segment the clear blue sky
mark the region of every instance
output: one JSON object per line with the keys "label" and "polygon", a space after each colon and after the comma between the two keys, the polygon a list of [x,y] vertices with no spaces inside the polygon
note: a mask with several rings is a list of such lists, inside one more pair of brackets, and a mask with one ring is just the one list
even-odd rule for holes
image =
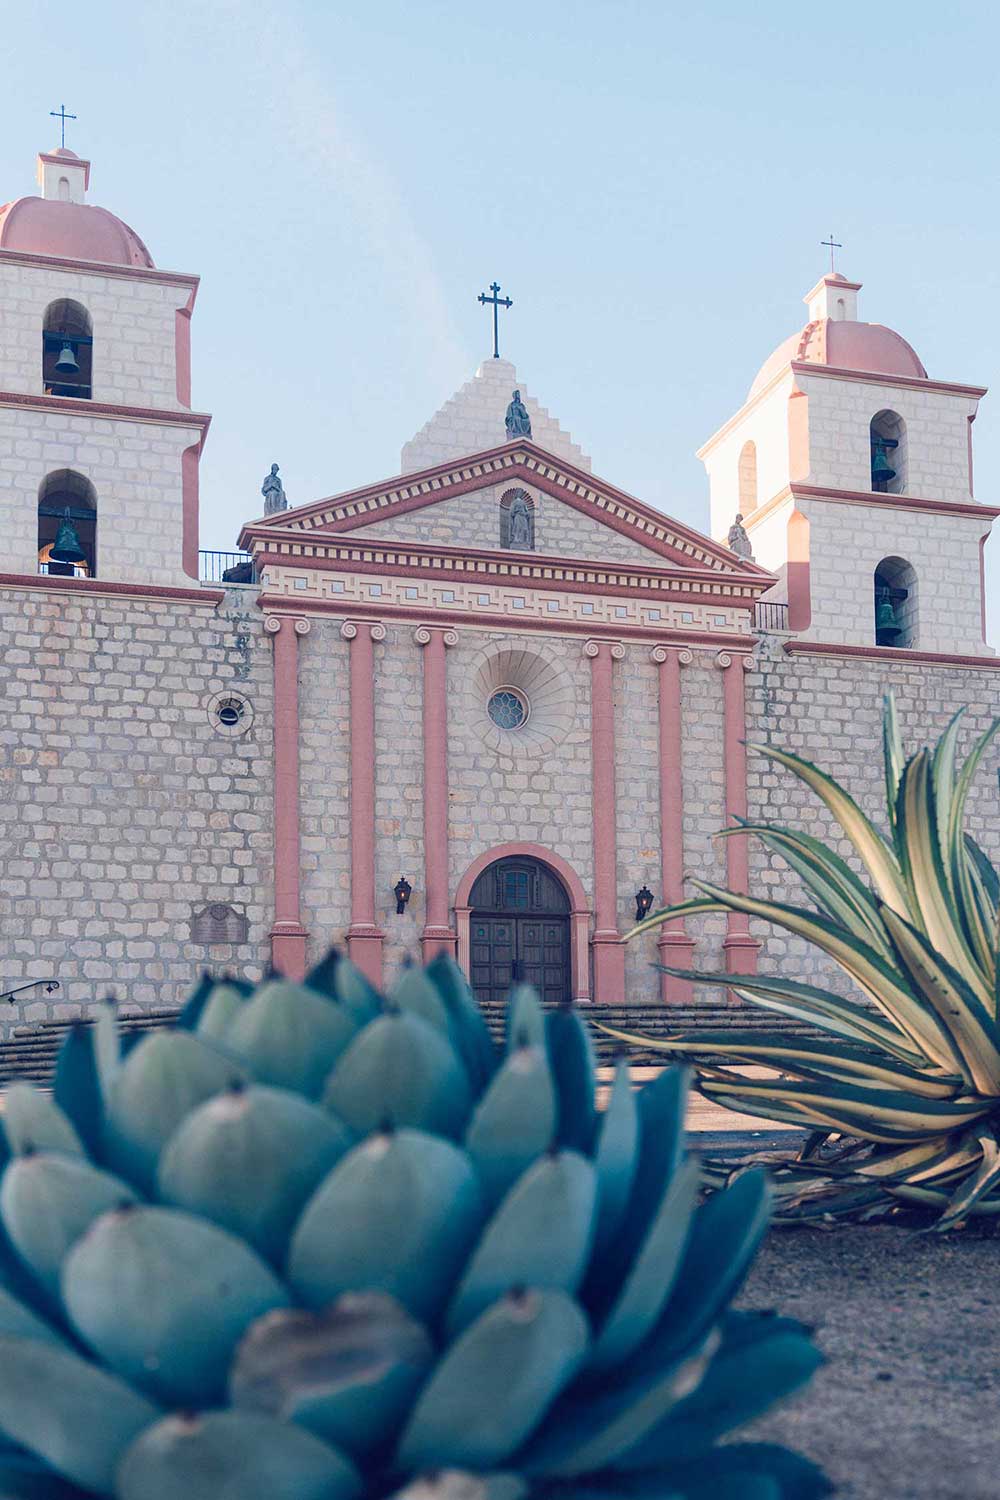
{"label": "clear blue sky", "polygon": [[[0,199],[32,191],[34,152],[57,141],[48,111],[63,102],[80,117],[67,142],[94,161],[91,196],[136,227],[159,265],[203,276],[194,326],[194,403],[215,416],[202,468],[202,545],[232,546],[241,519],[260,513],[259,483],[276,459],[294,504],[392,474],[402,444],[489,353],[488,318],[475,297],[495,277],[514,298],[501,346],[532,389],[592,455],[596,472],[655,505],[704,528],[707,485],[693,450],[738,406],[756,369],[777,342],[805,320],[801,297],[825,266],[818,242],[835,229],[844,272],[863,282],[862,317],[894,326],[912,342],[933,376],[996,386],[975,426],[978,498],[994,502],[1000,492],[1000,376],[998,346],[997,12],[981,4],[739,3],[495,3],[172,0],[170,4],[11,2],[5,7]],[[992,543],[993,636],[1000,636],[1000,543]]]}

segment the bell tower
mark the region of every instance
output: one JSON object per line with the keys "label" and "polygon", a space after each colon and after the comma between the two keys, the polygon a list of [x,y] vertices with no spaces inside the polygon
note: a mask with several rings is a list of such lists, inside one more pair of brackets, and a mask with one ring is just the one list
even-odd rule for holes
{"label": "bell tower", "polygon": [[712,536],[724,541],[737,513],[741,513],[757,562],[779,575],[770,599],[788,604],[788,629],[809,640],[872,648],[980,656],[994,654],[986,644],[981,553],[997,510],[977,503],[972,494],[972,426],[984,388],[931,378],[911,345],[891,328],[858,320],[859,284],[832,270],[805,295],[808,321],[776,348],[758,372],[740,409],[698,450],[709,474]]}
{"label": "bell tower", "polygon": [[0,502],[5,574],[71,577],[145,586],[190,585],[198,573],[198,465],[209,417],[191,411],[190,322],[199,278],[158,269],[140,237],[116,215],[88,201],[91,164],[63,146],[37,157],[38,195],[16,198],[0,207],[0,311],[5,329],[0,348],[0,449],[9,455]]}

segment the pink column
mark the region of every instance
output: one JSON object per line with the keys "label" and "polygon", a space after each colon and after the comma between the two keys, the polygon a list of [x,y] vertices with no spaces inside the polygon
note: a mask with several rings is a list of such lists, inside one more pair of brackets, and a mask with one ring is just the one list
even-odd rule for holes
{"label": "pink column", "polygon": [[382,955],[384,934],[375,921],[375,749],[374,642],[385,640],[386,630],[383,624],[347,621],[341,627],[341,636],[350,642],[350,834],[351,868],[350,923],[346,936],[349,956],[377,989],[382,985]]}
{"label": "pink column", "polygon": [[274,967],[291,979],[301,979],[305,973],[307,932],[300,917],[299,747],[298,700],[298,638],[310,632],[309,620],[271,615],[265,619],[265,629],[274,640],[274,868],[275,914],[271,932],[271,960]]}
{"label": "pink column", "polygon": [[625,955],[617,923],[617,871],[615,741],[613,686],[613,662],[625,658],[624,645],[605,641],[587,641],[584,650],[591,663],[591,724],[595,929],[592,940],[594,963],[594,998],[596,1002],[616,1003],[625,1000]]}
{"label": "pink column", "polygon": [[[754,666],[752,655],[722,652],[716,658],[716,664],[723,672],[724,718],[724,772],[726,825],[731,826],[735,819],[747,817],[745,672]],[[727,971],[734,974],[756,972],[758,954],[761,944],[750,935],[748,917],[742,913],[728,912],[727,917],[727,935],[723,944]],[[747,894],[749,882],[748,846],[746,837],[726,837],[727,886],[739,894]]]}
{"label": "pink column", "polygon": [[[683,809],[681,667],[692,662],[690,650],[658,644],[650,654],[658,666],[659,757],[660,774],[659,789],[663,904],[675,904],[683,899]],[[686,933],[683,918],[675,918],[659,928],[657,947],[660,962],[674,967],[691,968],[693,961],[694,942]],[[692,983],[666,974],[660,974],[660,997],[665,1003],[688,1004],[693,998]]]}
{"label": "pink column", "polygon": [[457,644],[457,633],[448,629],[419,626],[413,638],[424,650],[423,677],[424,836],[425,924],[421,934],[422,954],[425,963],[440,950],[455,954],[457,940],[449,919],[447,726],[448,718],[446,648]]}

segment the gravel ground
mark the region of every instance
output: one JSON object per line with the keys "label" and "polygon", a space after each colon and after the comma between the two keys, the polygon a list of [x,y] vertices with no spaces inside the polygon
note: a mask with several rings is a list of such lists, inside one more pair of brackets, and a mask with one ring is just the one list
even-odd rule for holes
{"label": "gravel ground", "polygon": [[774,1308],[810,1324],[828,1361],[802,1395],[746,1430],[747,1437],[784,1443],[817,1461],[837,1486],[837,1495],[852,1500],[997,1500],[1000,1495],[1000,1287],[1000,1232],[975,1227],[949,1236],[935,1236],[902,1227],[864,1227],[824,1231],[809,1229],[772,1230],[743,1292],[741,1306]]}

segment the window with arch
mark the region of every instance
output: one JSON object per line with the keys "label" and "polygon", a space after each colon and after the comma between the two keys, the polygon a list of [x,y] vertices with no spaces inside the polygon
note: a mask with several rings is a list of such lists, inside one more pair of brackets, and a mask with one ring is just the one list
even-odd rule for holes
{"label": "window with arch", "polygon": [[918,644],[917,621],[918,596],[917,577],[912,565],[903,558],[891,555],[880,562],[874,571],[874,605],[875,641],[877,645],[911,649]]}
{"label": "window with arch", "polygon": [[48,305],[43,322],[42,347],[42,369],[43,387],[46,394],[92,399],[92,323],[88,312],[81,304],[69,299],[60,299]]}
{"label": "window with arch", "polygon": [[907,476],[907,449],[906,426],[901,416],[890,410],[882,410],[873,417],[870,424],[870,458],[872,491],[899,494],[905,491]]}
{"label": "window with arch", "polygon": [[513,489],[506,492],[500,499],[500,547],[521,551],[535,550],[535,506],[533,498],[524,489]]}
{"label": "window with arch", "polygon": [[757,451],[754,441],[747,441],[740,452],[738,467],[738,480],[739,512],[744,517],[748,516],[757,508],[758,496]]}
{"label": "window with arch", "polygon": [[46,476],[39,489],[38,510],[38,572],[52,576],[96,577],[97,496],[93,486],[86,477],[72,470],[58,470]]}

